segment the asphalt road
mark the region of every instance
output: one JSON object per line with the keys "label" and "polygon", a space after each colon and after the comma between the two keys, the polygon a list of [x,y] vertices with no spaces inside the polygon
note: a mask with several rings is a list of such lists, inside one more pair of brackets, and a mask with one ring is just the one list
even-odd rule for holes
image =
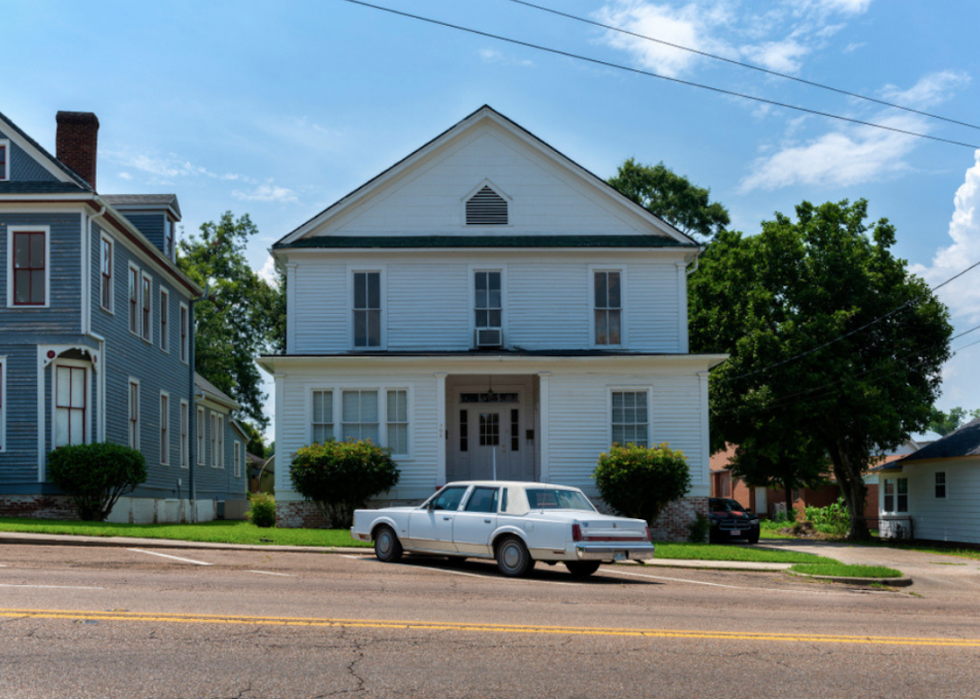
{"label": "asphalt road", "polygon": [[369,556],[233,551],[0,545],[0,697],[561,697],[932,697],[976,697],[980,691],[980,588],[973,577],[923,592],[866,590],[795,580],[781,573],[684,570],[634,566],[605,566],[588,582],[574,582],[561,566],[539,565],[526,581],[500,578],[491,564],[416,560],[406,564],[381,564]]}

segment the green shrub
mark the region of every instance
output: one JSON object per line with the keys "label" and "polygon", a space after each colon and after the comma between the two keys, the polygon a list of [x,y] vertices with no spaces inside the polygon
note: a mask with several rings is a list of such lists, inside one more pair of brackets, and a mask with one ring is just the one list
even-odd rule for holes
{"label": "green shrub", "polygon": [[818,532],[842,538],[847,535],[850,525],[850,514],[843,497],[840,497],[837,502],[822,508],[812,507],[806,507],[806,520],[811,521]]}
{"label": "green shrub", "polygon": [[132,492],[138,485],[146,481],[148,475],[144,456],[141,452],[119,444],[105,442],[59,447],[48,454],[48,479],[72,497],[80,519],[84,521],[104,521],[122,495]]}
{"label": "green shrub", "polygon": [[707,540],[710,530],[710,519],[702,513],[697,513],[694,519],[688,524],[689,536],[689,541],[693,543],[702,543]]}
{"label": "green shrub", "polygon": [[275,499],[271,494],[265,493],[250,494],[249,499],[251,504],[250,509],[247,515],[249,521],[253,524],[259,527],[268,528],[276,526],[276,508]]}
{"label": "green shrub", "polygon": [[369,441],[343,442],[329,441],[324,443],[315,443],[298,450],[292,465],[291,479],[296,490],[313,503],[335,528],[349,528],[352,523],[354,510],[363,507],[371,497],[387,491],[396,485],[399,479],[399,471],[388,450],[377,446]]}
{"label": "green shrub", "polygon": [[630,444],[624,447],[618,445],[600,456],[597,468],[593,476],[603,499],[613,510],[622,515],[646,520],[651,526],[666,505],[684,496],[690,488],[690,471],[683,453],[678,450],[671,450],[667,443],[647,448]]}

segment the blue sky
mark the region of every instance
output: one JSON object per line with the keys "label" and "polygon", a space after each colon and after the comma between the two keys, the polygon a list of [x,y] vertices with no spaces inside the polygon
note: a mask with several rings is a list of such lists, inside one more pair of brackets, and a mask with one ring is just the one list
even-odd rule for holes
{"label": "blue sky", "polygon": [[[265,2],[179,1],[158,3],[9,0],[4,4],[8,63],[0,89],[0,110],[53,151],[56,110],[94,111],[101,121],[98,190],[103,193],[174,192],[180,199],[187,234],[226,210],[250,214],[261,231],[248,253],[255,269],[269,271],[268,247],[276,239],[486,102],[603,178],[627,157],[664,164],[710,190],[732,213],[734,227],[752,234],[775,210],[790,214],[797,202],[868,198],[872,217],[888,217],[899,229],[896,253],[933,284],[980,260],[980,154],[973,149],[924,140],[786,110],[528,49],[334,0]],[[872,0],[689,0],[537,0],[538,4],[796,76],[959,120],[980,123],[980,54],[975,49],[980,3],[968,1]],[[980,131],[857,100],[593,27],[504,0],[376,0],[377,4],[661,74],[967,143],[980,144]],[[980,407],[979,345],[966,349],[947,365],[941,407]],[[980,324],[979,268],[941,290],[959,332]],[[980,331],[953,343],[955,348],[980,338]]]}

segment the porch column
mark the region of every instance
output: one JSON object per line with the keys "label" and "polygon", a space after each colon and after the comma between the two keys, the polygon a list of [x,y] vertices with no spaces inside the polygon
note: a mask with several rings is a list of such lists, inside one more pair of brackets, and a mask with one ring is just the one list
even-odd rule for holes
{"label": "porch column", "polygon": [[438,434],[439,445],[436,451],[437,457],[436,463],[437,485],[442,485],[446,483],[446,461],[447,439],[446,408],[446,373],[436,373],[436,399]]}
{"label": "porch column", "polygon": [[539,404],[540,434],[538,439],[540,459],[540,477],[542,482],[549,482],[550,446],[550,372],[542,372],[538,374],[539,380]]}

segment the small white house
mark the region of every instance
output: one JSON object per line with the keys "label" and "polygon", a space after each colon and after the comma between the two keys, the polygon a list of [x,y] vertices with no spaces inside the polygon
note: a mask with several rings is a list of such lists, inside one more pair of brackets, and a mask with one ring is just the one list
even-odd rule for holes
{"label": "small white house", "polygon": [[389,501],[415,501],[453,479],[492,478],[572,484],[596,495],[592,477],[599,455],[614,443],[669,444],[687,455],[694,483],[689,498],[663,517],[664,535],[684,536],[693,511],[706,510],[709,492],[708,373],[725,356],[689,354],[685,282],[700,249],[693,240],[618,193],[605,182],[486,105],[278,241],[272,251],[288,280],[287,350],[283,355],[261,357],[260,364],[275,377],[277,452],[285,461],[275,470],[278,514],[282,526],[312,523],[316,511],[292,490],[287,458],[314,440],[369,438],[391,449],[402,473],[398,486],[385,497]]}
{"label": "small white house", "polygon": [[902,458],[879,467],[879,505],[882,536],[904,538],[914,534],[915,539],[980,544],[980,433],[980,418]]}

